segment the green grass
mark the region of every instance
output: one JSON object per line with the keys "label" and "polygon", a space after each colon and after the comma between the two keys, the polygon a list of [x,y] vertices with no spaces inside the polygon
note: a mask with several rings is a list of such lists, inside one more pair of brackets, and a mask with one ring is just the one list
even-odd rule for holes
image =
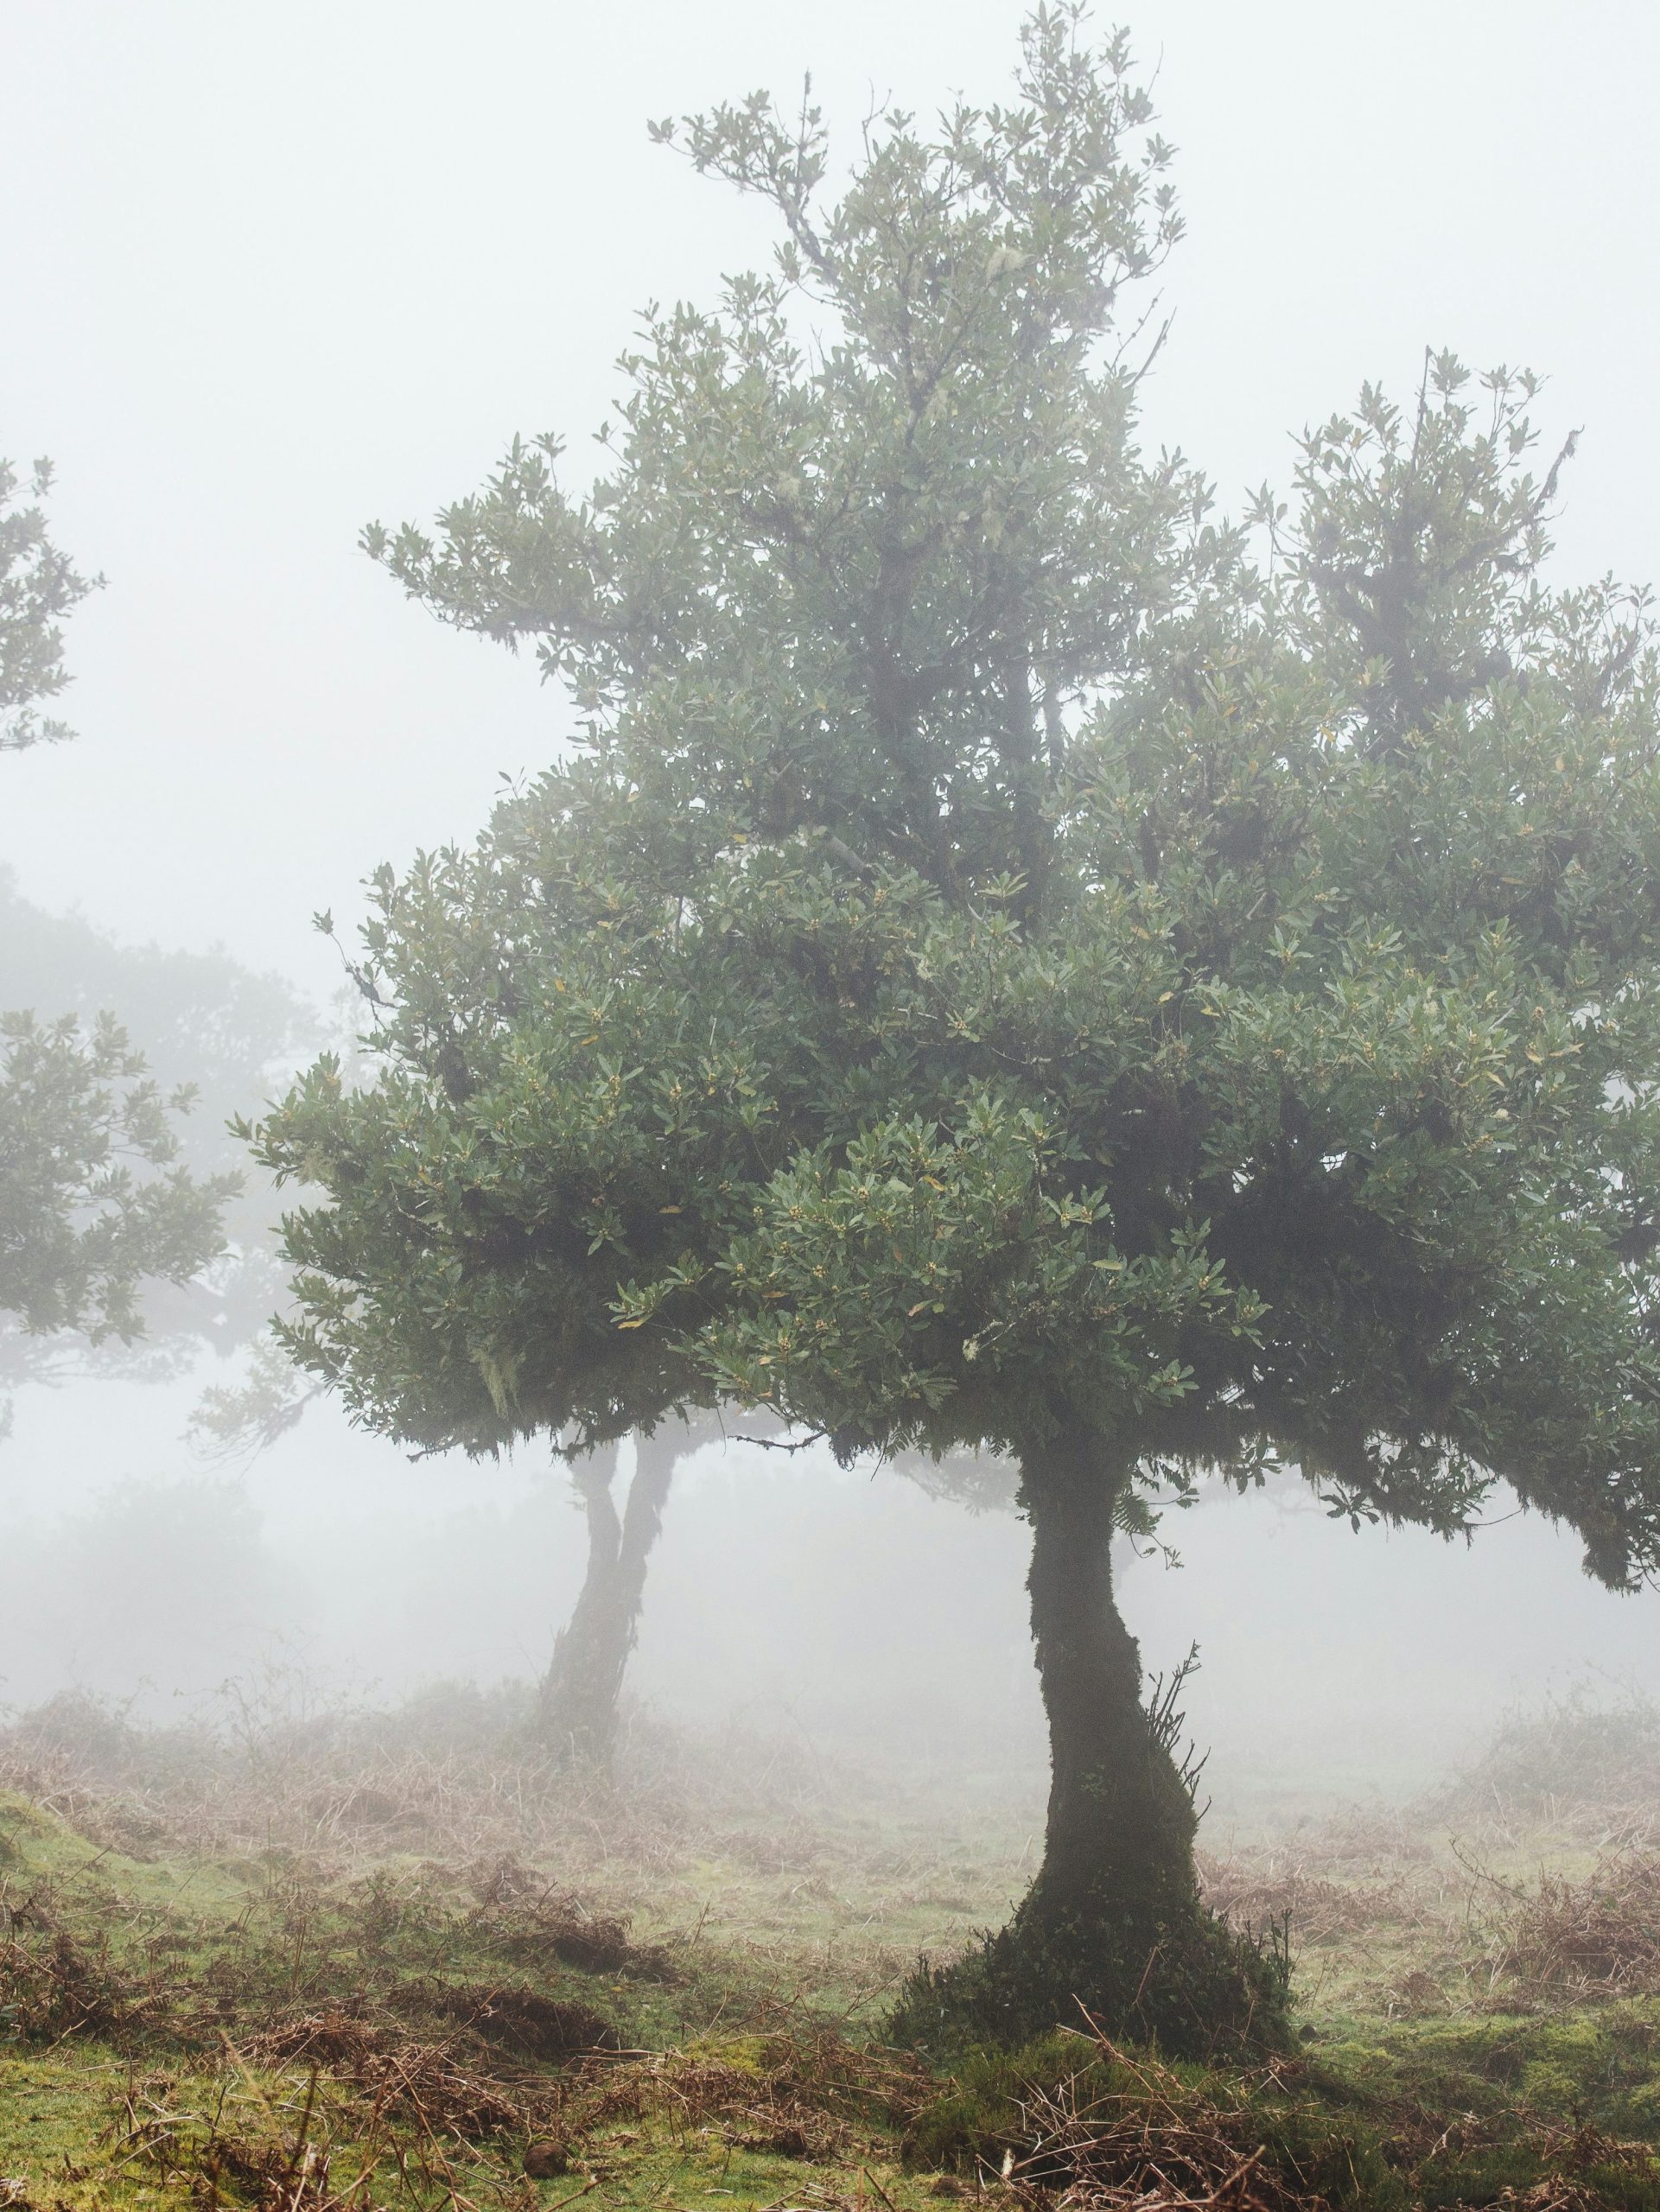
{"label": "green grass", "polygon": [[0,1794],[0,2197],[41,2212],[479,2212],[590,2203],[623,2212],[736,2212],[780,2205],[913,2212],[965,2188],[1025,2205],[1071,2174],[1069,2142],[1103,2141],[1116,2182],[1140,2187],[1138,2158],[1193,2158],[1197,2197],[1241,2162],[1266,2207],[1600,2206],[1660,2212],[1660,1980],[1651,1974],[1648,1860],[1627,1861],[1588,1921],[1605,1947],[1632,1936],[1633,1982],[1564,1982],[1534,1940],[1527,1980],[1514,1936],[1546,1860],[1595,1890],[1600,1861],[1585,1833],[1492,1827],[1448,1850],[1443,1818],[1347,1817],[1245,1842],[1212,1879],[1238,1918],[1291,1916],[1301,2041],[1271,2068],[1175,2067],[1060,2033],[1018,2053],[975,2053],[943,2075],[880,2049],[881,2014],[919,1948],[946,1951],[1000,1920],[1023,1883],[1024,1810],[987,1802],[974,1812],[853,1785],[760,1802],[627,1790],[581,1800],[506,1786],[494,1755],[470,1774],[446,1772],[410,1817],[343,1825],[314,1776],[284,1768],[262,1796],[55,1786],[56,1812],[20,1793]]}

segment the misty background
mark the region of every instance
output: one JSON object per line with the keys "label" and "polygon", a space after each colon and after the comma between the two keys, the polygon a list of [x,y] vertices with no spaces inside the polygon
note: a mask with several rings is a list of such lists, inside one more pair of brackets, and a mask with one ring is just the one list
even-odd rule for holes
{"label": "misty background", "polygon": [[[325,906],[348,931],[370,868],[477,830],[503,778],[535,771],[562,741],[563,706],[526,660],[434,625],[355,550],[365,521],[422,518],[482,480],[514,432],[567,431],[576,467],[612,399],[611,362],[651,298],[702,297],[770,247],[762,218],[647,142],[645,121],[814,73],[814,93],[849,137],[873,104],[1002,94],[1018,10],[985,0],[854,0],[833,10],[754,0],[657,0],[607,14],[565,3],[248,5],[239,0],[2,0],[1,452],[54,459],[54,537],[109,583],[70,622],[72,744],[9,762],[0,803],[0,1006],[116,1007],[164,1075],[202,1077],[192,1146],[219,1164],[224,1123],[343,1027],[339,957],[309,926]],[[1660,458],[1652,430],[1660,169],[1651,114],[1660,15],[1641,4],[1237,5],[1150,0],[1129,16],[1155,86],[1190,230],[1166,276],[1171,337],[1144,392],[1148,442],[1181,442],[1237,511],[1249,486],[1289,474],[1289,433],[1348,403],[1364,377],[1409,390],[1423,341],[1542,371],[1546,438],[1586,426],[1558,532],[1557,574],[1656,574]],[[226,1380],[278,1286],[256,1269],[157,1313],[146,1353],[20,1380],[0,1461],[0,1702],[22,1707],[73,1684],[169,1710],[264,1666],[330,1689],[391,1698],[441,1675],[489,1681],[540,1671],[582,1575],[582,1532],[563,1471],[531,1452],[498,1465],[406,1459],[321,1405],[250,1465],[209,1465],[181,1440],[203,1383]],[[1202,1646],[1187,1710],[1223,1804],[1264,1789],[1411,1785],[1459,1752],[1507,1705],[1586,1681],[1660,1691],[1660,1599],[1618,1599],[1585,1580],[1572,1540],[1503,1504],[1472,1547],[1330,1522],[1311,1497],[1207,1501],[1165,1526],[1185,1565],[1127,1561],[1123,1605],[1153,1669]],[[1038,1777],[1040,1748],[1017,1519],[938,1503],[904,1479],[728,1442],[678,1475],[648,1586],[633,1689],[662,1713]],[[233,1227],[256,1243],[272,1202],[251,1186]]]}

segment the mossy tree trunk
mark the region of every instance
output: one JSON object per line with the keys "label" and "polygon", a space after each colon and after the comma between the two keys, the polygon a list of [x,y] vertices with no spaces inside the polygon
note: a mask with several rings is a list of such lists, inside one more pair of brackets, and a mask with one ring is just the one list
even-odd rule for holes
{"label": "mossy tree trunk", "polygon": [[1036,1923],[1057,1929],[1106,1922],[1132,1949],[1145,1938],[1150,1950],[1167,1919],[1191,1914],[1199,1902],[1193,1844],[1197,1822],[1193,1800],[1167,1745],[1158,1741],[1142,1703],[1141,1652],[1116,1606],[1111,1555],[1117,1504],[1133,1470],[1114,1464],[1090,1431],[1071,1428],[1022,1466],[1022,1497],[1034,1534],[1029,1590],[1035,1658],[1050,1735],[1052,1769],[1044,1861],[1024,1910]]}
{"label": "mossy tree trunk", "polygon": [[688,1445],[679,1427],[666,1427],[636,1440],[636,1467],[620,1516],[614,1496],[618,1456],[615,1445],[591,1454],[576,1465],[573,1478],[584,1506],[589,1550],[584,1581],[569,1621],[558,1636],[538,1701],[538,1733],[548,1748],[564,1763],[605,1770],[614,1751],[620,1692],[629,1657],[635,1645],[649,1559],[660,1529],[675,1465]]}
{"label": "mossy tree trunk", "polygon": [[978,1950],[944,1970],[924,1969],[912,1980],[890,2024],[896,2038],[947,2052],[974,2043],[1017,2044],[1060,2025],[1081,2025],[1080,2006],[1106,2031],[1192,2056],[1247,2038],[1274,2042],[1282,2036],[1286,1993],[1282,1960],[1218,1922],[1200,1901],[1194,1852],[1197,1816],[1190,1789],[1143,1701],[1140,1652],[1115,1603],[1111,1554],[1117,1508],[1135,1465],[1095,1431],[1070,1421],[1022,1461],[1021,1500],[1034,1532],[1029,1589],[1035,1655],[1051,1741],[1052,1772],[1043,1862],[1032,1888],[1008,1925]]}

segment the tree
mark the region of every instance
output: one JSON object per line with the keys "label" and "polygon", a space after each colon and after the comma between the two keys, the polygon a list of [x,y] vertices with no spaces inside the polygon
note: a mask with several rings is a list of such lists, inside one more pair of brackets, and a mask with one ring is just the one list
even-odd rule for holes
{"label": "tree", "polygon": [[603,1771],[610,1766],[615,1742],[620,1694],[627,1661],[634,1649],[650,1556],[658,1536],[675,1469],[715,1433],[711,1423],[672,1421],[636,1440],[636,1465],[620,1515],[614,1497],[619,1450],[612,1442],[575,1461],[572,1480],[583,1508],[588,1544],[584,1580],[566,1626],[559,1632],[538,1698],[537,1725],[542,1741],[562,1760]]}
{"label": "tree", "polygon": [[[140,1290],[149,1280],[185,1285],[224,1249],[220,1211],[242,1182],[234,1171],[198,1178],[181,1164],[177,1119],[193,1103],[194,1086],[180,1084],[165,1095],[113,1016],[100,1013],[87,1028],[73,1013],[44,1023],[29,1012],[0,1013],[0,1381],[36,1370],[41,1342],[78,1332],[96,1345],[112,1339],[128,1344],[144,1332]],[[35,711],[66,684],[60,620],[93,588],[50,542],[41,508],[17,505],[16,472],[0,462],[0,752],[68,737],[65,726]],[[9,926],[5,941],[8,987],[18,964],[17,933]],[[36,463],[32,488],[44,495],[52,475],[46,461]]]}
{"label": "tree", "polygon": [[[81,576],[48,537],[44,510],[37,504],[24,504],[19,491],[20,480],[14,465],[0,460],[0,751],[22,750],[37,743],[59,741],[73,734],[63,723],[37,712],[41,702],[58,696],[69,680],[63,664],[61,620],[103,580]],[[54,474],[49,461],[35,462],[29,488],[35,503],[49,494]]]}
{"label": "tree", "polygon": [[[10,871],[0,867],[0,1006],[48,1007],[75,1018],[80,1039],[95,1033],[100,1009],[119,1006],[123,1029],[137,1043],[153,1099],[181,1093],[191,1100],[188,1116],[164,1122],[175,1142],[168,1159],[200,1182],[219,1179],[226,1248],[208,1268],[177,1283],[151,1275],[131,1285],[142,1335],[128,1345],[107,1337],[93,1365],[100,1371],[172,1375],[207,1346],[224,1356],[242,1347],[263,1327],[283,1280],[269,1251],[271,1225],[269,1191],[242,1186],[240,1151],[226,1126],[233,1114],[284,1083],[320,1043],[318,1024],[281,978],[245,970],[221,952],[187,953],[118,943],[80,916],[49,914],[22,898]],[[44,1378],[87,1366],[86,1340],[17,1336],[8,1347],[16,1370],[7,1379]]]}
{"label": "tree", "polygon": [[772,202],[785,233],[776,276],[735,281],[718,311],[651,316],[601,475],[583,497],[560,487],[556,441],[516,446],[483,494],[369,547],[447,620],[537,649],[587,715],[578,755],[501,808],[480,842],[378,875],[364,957],[384,1065],[374,1087],[348,1093],[321,1062],[260,1130],[261,1157],[323,1192],[286,1223],[302,1316],[289,1344],[367,1422],[416,1441],[486,1450],[542,1428],[600,1442],[677,1407],[758,1403],[854,1453],[991,1448],[1018,1459],[1053,1773],[1043,1866],[1009,1925],[969,1960],[912,1986],[894,2028],[919,2041],[1021,2037],[1074,2011],[1187,2050],[1279,2023],[1275,1963],[1200,1910],[1193,1872],[1194,1806],[1112,1595],[1110,1535],[1154,1484],[1250,1484],[1288,1462],[1345,1516],[1465,1531],[1495,1482],[1580,1531],[1591,1572],[1623,1587],[1660,1560],[1660,1215],[1656,1215],[1660,677],[1645,599],[1542,582],[1557,469],[1530,475],[1530,380],[1497,374],[1480,397],[1445,356],[1404,415],[1376,392],[1303,441],[1294,500],[1258,509],[1274,559],[1261,575],[1180,458],[1142,459],[1118,308],[1179,229],[1123,40],[1091,56],[1069,8],[1029,22],[1017,105],[875,125],[843,198],[820,210],[827,156],[816,111],[785,124],[761,96],[683,127],[693,162]]}
{"label": "tree", "polygon": [[239,1185],[236,1177],[198,1180],[177,1163],[178,1141],[170,1116],[190,1103],[187,1093],[164,1098],[112,1016],[100,1016],[88,1035],[71,1016],[44,1026],[29,1013],[0,1015],[0,1373],[22,1367],[32,1339],[79,1331],[96,1344],[112,1338],[129,1344],[143,1332],[138,1292],[148,1277],[185,1283],[223,1248],[219,1210]]}

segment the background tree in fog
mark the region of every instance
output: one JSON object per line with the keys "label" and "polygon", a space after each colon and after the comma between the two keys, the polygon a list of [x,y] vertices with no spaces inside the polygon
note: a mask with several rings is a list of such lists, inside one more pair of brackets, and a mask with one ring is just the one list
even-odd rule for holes
{"label": "background tree in fog", "polygon": [[1260,503],[1265,573],[1181,459],[1139,454],[1125,300],[1178,234],[1163,147],[1120,39],[1090,54],[1066,8],[1032,18],[1015,105],[876,124],[846,193],[823,205],[824,130],[757,98],[682,127],[693,162],[771,203],[784,232],[776,273],[647,319],[601,475],[584,495],[561,486],[557,440],[518,444],[481,494],[370,548],[444,618],[537,651],[586,717],[576,758],[502,807],[480,842],[378,875],[364,958],[382,1014],[378,1081],[349,1094],[324,1060],[260,1131],[264,1160],[324,1194],[287,1223],[302,1317],[288,1342],[366,1421],[414,1441],[489,1448],[541,1429],[600,1443],[680,1408],[760,1404],[856,1453],[994,1449],[1019,1461],[1053,1777],[1043,1866],[1008,1927],[955,1969],[914,1982],[893,2025],[920,2042],[1024,2036],[1075,2012],[1188,2049],[1277,2024],[1273,1966],[1201,1910],[1193,1872],[1194,1807],[1112,1597],[1112,1529],[1150,1491],[1295,1465],[1338,1514],[1465,1531],[1496,1481],[1582,1534],[1591,1571],[1625,1586],[1660,1560],[1660,1355],[1655,1342],[1659,797],[1654,637],[1642,596],[1548,590],[1540,575],[1557,471],[1530,474],[1529,380],[1433,362],[1415,406],[1377,393],[1303,440],[1291,501]]}
{"label": "background tree in fog", "polygon": [[[270,1249],[272,1224],[270,1192],[237,1174],[246,1155],[228,1131],[229,1120],[286,1080],[289,1071],[318,1048],[321,1025],[282,977],[250,971],[222,952],[189,953],[119,943],[78,915],[52,915],[23,899],[10,872],[0,868],[0,1006],[27,1005],[73,1016],[83,1032],[95,1025],[100,1009],[119,1007],[124,1030],[141,1045],[147,1074],[164,1094],[186,1086],[194,1098],[189,1116],[174,1123],[178,1163],[199,1179],[238,1175],[239,1187],[221,1210],[227,1247],[215,1263],[181,1283],[150,1280],[139,1295],[144,1336],[129,1348],[108,1342],[96,1363],[101,1372],[174,1376],[204,1347],[226,1356],[248,1344],[264,1327],[283,1280]],[[67,1363],[86,1365],[86,1346],[41,1338],[32,1347],[31,1372],[46,1374]]]}
{"label": "background tree in fog", "polygon": [[676,1467],[719,1433],[706,1417],[686,1421],[672,1419],[636,1440],[635,1465],[620,1512],[615,1495],[620,1447],[613,1440],[574,1460],[571,1481],[584,1513],[587,1549],[584,1580],[566,1624],[557,1636],[550,1663],[539,1688],[537,1732],[555,1755],[590,1769],[607,1769],[614,1750],[626,1666],[635,1646],[649,1561],[658,1536]]}
{"label": "background tree in fog", "polygon": [[[156,1284],[189,1287],[225,1249],[221,1212],[243,1180],[227,1162],[202,1175],[185,1162],[181,1120],[196,1096],[192,1082],[160,1083],[114,1014],[97,1011],[35,956],[45,923],[0,879],[0,1005],[15,1010],[0,1013],[0,1387],[42,1372],[70,1336],[92,1346],[130,1345],[145,1333],[145,1298]],[[67,683],[60,621],[92,588],[51,541],[40,505],[22,503],[15,470],[0,463],[0,752],[67,738],[67,726],[38,710]],[[50,486],[50,468],[37,462],[32,481],[36,501]],[[38,984],[48,1015],[18,1009]]]}
{"label": "background tree in fog", "polygon": [[103,580],[82,576],[49,537],[42,501],[50,492],[53,472],[49,461],[35,462],[25,493],[16,466],[0,459],[0,751],[19,751],[38,743],[60,741],[73,734],[64,723],[40,711],[42,703],[57,696],[69,682],[62,650],[62,621]]}

